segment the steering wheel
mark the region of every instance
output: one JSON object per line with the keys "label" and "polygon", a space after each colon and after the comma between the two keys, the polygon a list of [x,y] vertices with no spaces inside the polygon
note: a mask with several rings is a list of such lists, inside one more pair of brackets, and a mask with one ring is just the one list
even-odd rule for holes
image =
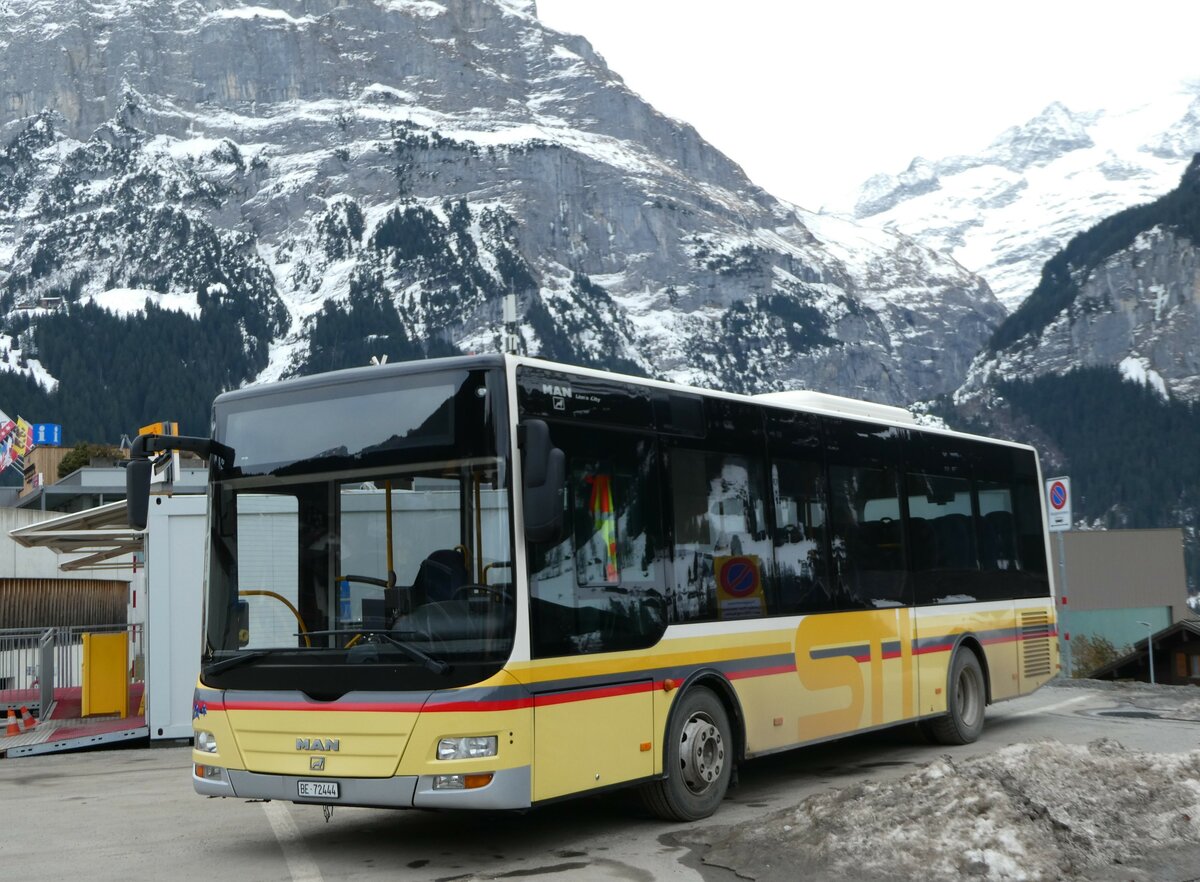
{"label": "steering wheel", "polygon": [[466,597],[471,600],[471,595],[477,595],[481,593],[491,596],[499,602],[507,602],[507,595],[503,590],[495,586],[472,583],[463,585],[456,589],[451,596],[452,601]]}
{"label": "steering wheel", "polygon": [[389,578],[386,580],[368,576],[346,574],[337,577],[334,581],[348,581],[371,585],[383,588],[390,588],[395,586],[395,573],[389,573]]}
{"label": "steering wheel", "polygon": [[441,603],[436,602],[421,605],[409,615],[404,623],[411,629],[410,633],[427,642],[430,652],[436,656],[442,656],[446,654],[445,634],[453,629],[454,621],[450,614]]}

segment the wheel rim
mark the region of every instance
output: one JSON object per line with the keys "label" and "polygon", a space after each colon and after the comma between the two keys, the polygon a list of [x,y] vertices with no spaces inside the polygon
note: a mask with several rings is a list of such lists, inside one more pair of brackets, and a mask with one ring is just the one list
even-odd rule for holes
{"label": "wheel rim", "polygon": [[721,732],[710,717],[703,713],[696,713],[688,719],[682,730],[680,746],[680,762],[683,780],[690,791],[697,794],[706,791],[721,778],[725,762],[725,748]]}
{"label": "wheel rim", "polygon": [[969,727],[973,727],[978,723],[982,710],[982,693],[981,684],[976,671],[970,667],[965,667],[960,671],[956,686],[956,706],[963,724]]}

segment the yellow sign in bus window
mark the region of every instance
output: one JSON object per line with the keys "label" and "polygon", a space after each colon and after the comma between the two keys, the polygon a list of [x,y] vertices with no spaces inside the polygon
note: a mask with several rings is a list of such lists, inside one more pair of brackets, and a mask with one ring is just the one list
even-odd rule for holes
{"label": "yellow sign in bus window", "polygon": [[765,615],[766,611],[762,583],[760,562],[757,556],[750,555],[715,556],[713,560],[717,586],[718,604],[720,619],[752,618]]}

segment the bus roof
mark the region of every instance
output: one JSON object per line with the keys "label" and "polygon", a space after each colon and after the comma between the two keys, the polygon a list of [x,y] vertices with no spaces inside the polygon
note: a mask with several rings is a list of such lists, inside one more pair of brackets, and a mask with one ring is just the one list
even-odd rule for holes
{"label": "bus roof", "polygon": [[290,379],[274,383],[246,387],[221,394],[215,401],[222,403],[287,391],[442,370],[516,367],[522,365],[555,371],[579,374],[601,379],[615,379],[639,385],[745,401],[757,404],[882,423],[927,432],[965,437],[1032,450],[1029,445],[1013,441],[917,424],[913,415],[905,408],[806,390],[797,390],[749,395],[702,388],[666,381],[565,364],[526,356],[487,353],[482,354],[400,362],[340,370]]}
{"label": "bus roof", "polygon": [[759,394],[752,396],[757,400],[784,405],[795,409],[816,410],[846,416],[903,423],[915,424],[916,420],[910,411],[900,407],[807,390],[794,390]]}
{"label": "bus roof", "polygon": [[877,422],[923,432],[967,438],[1035,451],[1031,445],[1011,440],[963,432],[952,429],[918,424],[912,413],[903,408],[807,390],[751,395],[716,390],[548,361],[526,356],[505,355],[511,366],[526,365],[547,370],[580,374],[600,379],[609,378],[666,390],[685,391],[701,395],[745,401],[751,403],[807,412]]}
{"label": "bus roof", "polygon": [[275,382],[249,386],[223,393],[216,398],[216,403],[224,404],[233,401],[274,394],[278,392],[308,389],[347,383],[386,379],[395,376],[457,369],[504,368],[506,358],[498,353],[479,355],[459,356],[398,362],[337,370],[282,380]]}

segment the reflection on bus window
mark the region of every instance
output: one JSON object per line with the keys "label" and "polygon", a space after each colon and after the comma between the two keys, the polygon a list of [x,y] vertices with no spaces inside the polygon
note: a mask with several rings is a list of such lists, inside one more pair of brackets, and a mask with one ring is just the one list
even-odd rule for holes
{"label": "reflection on bus window", "polygon": [[772,483],[776,490],[775,558],[778,575],[778,596],[774,612],[786,613],[831,610],[836,607],[829,580],[826,556],[827,531],[822,469],[819,463],[778,461],[772,467]]}
{"label": "reflection on bus window", "polygon": [[534,654],[545,656],[621,650],[649,646],[658,640],[666,626],[663,598],[662,556],[666,545],[662,537],[655,444],[651,441],[630,436],[556,426],[552,431],[554,441],[568,457],[567,530],[560,541],[530,547],[533,639]]}
{"label": "reflection on bus window", "polygon": [[[736,603],[733,593],[744,590],[747,599],[762,597],[762,586],[772,561],[772,544],[767,533],[766,503],[763,488],[763,471],[760,463],[743,456],[676,448],[670,455],[675,537],[674,570],[670,608],[671,621],[682,622],[743,615],[755,608],[753,603]],[[733,557],[744,558],[746,584],[722,588],[718,584],[718,566]],[[757,614],[766,612],[760,601]]]}

